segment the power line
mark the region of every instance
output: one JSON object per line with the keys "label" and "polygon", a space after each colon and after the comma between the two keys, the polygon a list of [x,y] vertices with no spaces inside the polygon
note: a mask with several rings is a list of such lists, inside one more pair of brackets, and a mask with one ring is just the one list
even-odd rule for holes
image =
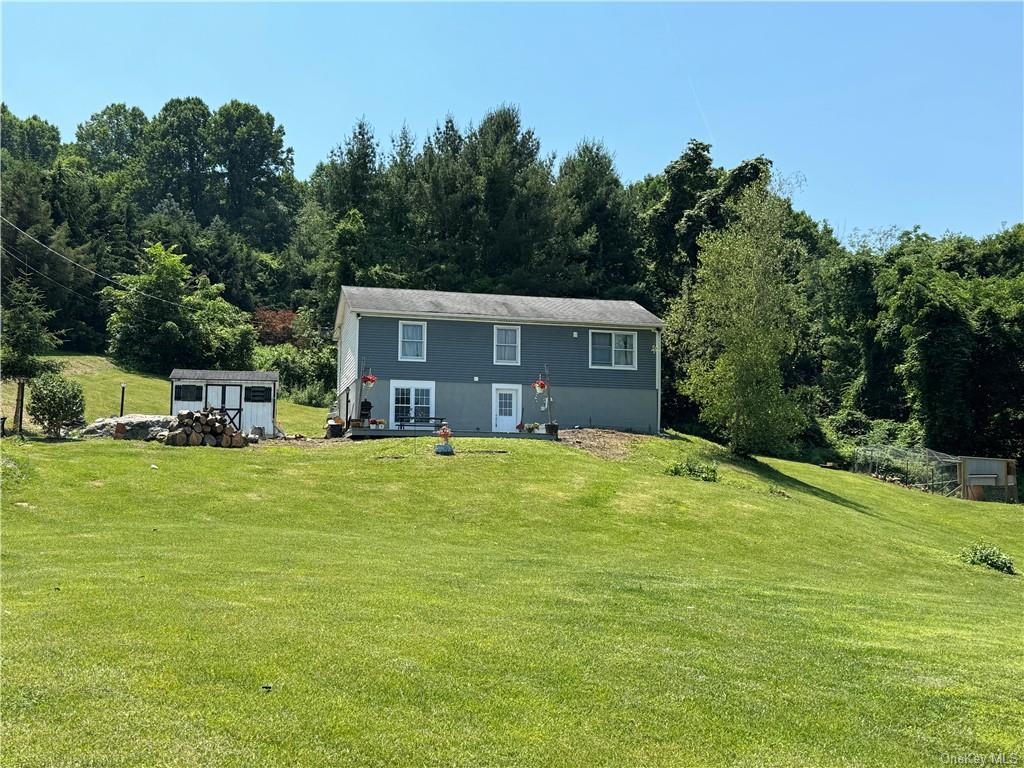
{"label": "power line", "polygon": [[84,299],[101,302],[96,296],[87,296],[76,291],[37,269],[11,249],[10,245],[4,244],[1,249],[17,261],[23,266],[47,280],[55,284],[69,292]]}
{"label": "power line", "polygon": [[19,227],[4,216],[0,215],[1,220],[40,246],[62,259],[126,291],[133,291],[147,298],[184,309],[190,312],[190,308],[179,302],[168,300],[158,296],[151,295],[140,290],[123,284],[115,279],[100,273],[72,259],[41,242],[33,236]]}

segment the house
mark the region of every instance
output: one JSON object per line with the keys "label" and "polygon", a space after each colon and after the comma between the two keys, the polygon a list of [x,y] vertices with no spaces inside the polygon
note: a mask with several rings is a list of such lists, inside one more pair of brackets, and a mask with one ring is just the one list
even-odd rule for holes
{"label": "house", "polygon": [[[338,412],[348,419],[361,417],[369,405],[372,418],[385,420],[387,428],[429,428],[442,417],[457,434],[517,432],[520,424],[556,421],[564,427],[580,425],[653,433],[660,430],[661,320],[633,301],[555,298],[344,286],[341,290],[336,316]],[[532,385],[540,378],[550,384],[547,393],[538,396]],[[372,376],[375,380],[369,387],[362,380]]]}
{"label": "house", "polygon": [[275,437],[277,385],[280,377],[276,371],[230,371],[183,369],[174,369],[171,373],[171,416],[182,410],[201,410],[205,408],[223,409],[237,429],[245,433],[251,432],[254,427],[262,428],[267,437]]}

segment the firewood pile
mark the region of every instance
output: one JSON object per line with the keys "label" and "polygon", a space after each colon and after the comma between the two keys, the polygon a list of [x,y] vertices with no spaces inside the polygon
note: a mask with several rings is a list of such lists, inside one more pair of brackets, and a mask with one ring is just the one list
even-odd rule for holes
{"label": "firewood pile", "polygon": [[184,410],[179,412],[167,431],[157,436],[165,445],[180,446],[202,446],[232,448],[244,447],[249,443],[249,439],[232,425],[228,417],[215,409],[206,409],[201,411]]}

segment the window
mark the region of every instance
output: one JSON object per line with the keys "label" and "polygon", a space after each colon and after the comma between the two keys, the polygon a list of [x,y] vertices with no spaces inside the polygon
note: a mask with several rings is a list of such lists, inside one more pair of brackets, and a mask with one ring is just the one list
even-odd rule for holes
{"label": "window", "polygon": [[394,380],[391,386],[391,421],[397,428],[402,421],[426,419],[434,416],[434,382],[399,381]]}
{"label": "window", "polygon": [[496,325],[494,329],[494,365],[520,365],[520,327]]}
{"label": "window", "polygon": [[177,401],[194,402],[201,402],[203,399],[203,389],[202,385],[184,384],[175,385],[174,392],[174,398]]}
{"label": "window", "polygon": [[267,403],[272,401],[272,388],[268,386],[246,386],[244,389],[244,401],[248,402]]}
{"label": "window", "polygon": [[636,370],[636,352],[637,334],[633,332],[592,331],[590,333],[590,368],[616,368]]}
{"label": "window", "polygon": [[510,417],[514,415],[513,405],[514,401],[514,395],[512,392],[498,391],[498,415],[504,417]]}
{"label": "window", "polygon": [[417,322],[399,321],[399,350],[398,357],[399,361],[426,361],[426,322]]}

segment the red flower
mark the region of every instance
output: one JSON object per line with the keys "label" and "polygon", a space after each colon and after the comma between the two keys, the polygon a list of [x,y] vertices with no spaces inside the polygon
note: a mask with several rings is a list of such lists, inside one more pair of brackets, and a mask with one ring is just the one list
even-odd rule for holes
{"label": "red flower", "polygon": [[543,393],[546,389],[548,385],[543,379],[539,379],[534,382],[532,386],[538,394]]}
{"label": "red flower", "polygon": [[361,379],[362,383],[371,386],[377,382],[377,378],[373,373],[362,376]]}

